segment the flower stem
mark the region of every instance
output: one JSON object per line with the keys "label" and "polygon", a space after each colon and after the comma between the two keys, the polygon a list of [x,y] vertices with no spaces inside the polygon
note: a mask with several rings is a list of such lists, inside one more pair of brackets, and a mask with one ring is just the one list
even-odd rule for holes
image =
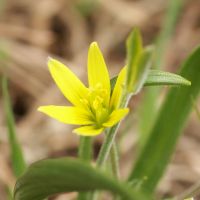
{"label": "flower stem", "polygon": [[[116,142],[117,141],[114,141],[110,151],[110,159],[112,172],[114,177],[119,180],[120,176],[119,165],[119,155],[118,148]],[[113,199],[118,200],[119,200],[119,196],[116,194],[114,194],[113,197]]]}
{"label": "flower stem", "polygon": [[[84,162],[90,163],[90,162],[92,158],[93,153],[92,148],[92,137],[81,136],[80,139],[80,143],[78,153],[80,159]],[[80,200],[87,200],[88,198],[89,193],[84,192],[80,192],[77,199]]]}
{"label": "flower stem", "polygon": [[[98,156],[97,161],[96,163],[97,167],[101,168],[104,164],[107,159],[110,152],[112,146],[114,142],[117,131],[120,125],[120,121],[119,123],[115,125],[109,129],[106,135],[106,137],[102,146],[101,147],[100,152]],[[121,101],[120,108],[122,108],[126,107],[128,103],[130,98],[129,97],[128,93],[125,92],[123,96]]]}
{"label": "flower stem", "polygon": [[[110,153],[112,147],[115,142],[115,137],[117,133],[117,131],[120,125],[120,122],[118,123],[106,131],[106,136],[104,141],[102,145],[99,153],[97,159],[96,164],[97,168],[102,168]],[[130,97],[128,93],[125,90],[121,100],[120,108],[124,108],[128,106],[127,105],[129,101]],[[98,198],[98,192],[93,192],[91,195],[90,199],[95,200],[99,199]],[[115,163],[116,166],[118,166],[118,163]]]}
{"label": "flower stem", "polygon": [[80,142],[78,154],[80,159],[86,162],[90,162],[92,157],[92,138],[90,137],[81,136],[80,138]]}
{"label": "flower stem", "polygon": [[114,141],[115,136],[119,127],[120,123],[117,124],[109,129],[107,134],[106,135],[106,139],[105,137],[104,143],[103,143],[98,156],[97,161],[96,163],[97,167],[102,167],[106,160],[110,152],[112,145]]}
{"label": "flower stem", "polygon": [[115,178],[119,179],[120,175],[119,168],[119,159],[117,145],[115,141],[114,140],[113,146],[112,144],[110,155],[111,163],[112,171],[115,177]]}

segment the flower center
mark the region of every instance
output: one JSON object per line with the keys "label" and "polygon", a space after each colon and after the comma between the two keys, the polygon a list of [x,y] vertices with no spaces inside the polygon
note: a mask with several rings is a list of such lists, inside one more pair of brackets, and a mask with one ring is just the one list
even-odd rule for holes
{"label": "flower center", "polygon": [[108,94],[106,90],[103,87],[101,83],[99,83],[94,87],[90,87],[89,90],[88,97],[80,100],[87,108],[91,114],[92,118],[92,119],[97,127],[101,127],[103,123],[107,120],[110,113],[110,111],[108,106],[106,103],[105,98]]}

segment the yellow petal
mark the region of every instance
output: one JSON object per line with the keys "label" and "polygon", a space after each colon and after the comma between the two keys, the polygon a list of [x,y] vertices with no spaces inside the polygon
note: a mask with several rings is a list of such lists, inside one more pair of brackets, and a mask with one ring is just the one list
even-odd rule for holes
{"label": "yellow petal", "polygon": [[81,106],[82,104],[80,101],[80,99],[82,99],[87,96],[88,92],[88,90],[84,85],[77,77],[72,71],[63,64],[56,60],[50,58],[48,61],[48,66],[51,74],[54,80],[59,88],[63,94],[70,102],[76,106]]}
{"label": "yellow petal", "polygon": [[114,109],[117,109],[119,106],[121,99],[123,88],[125,82],[126,74],[126,67],[124,67],[120,72],[117,79],[112,95],[110,103],[110,107]]}
{"label": "yellow petal", "polygon": [[61,106],[56,106],[50,105],[48,106],[42,106],[38,108],[38,112],[39,111],[63,123],[79,125],[86,125],[93,124],[93,122],[91,119],[90,115],[84,110],[80,108],[75,107]]}
{"label": "yellow petal", "polygon": [[98,85],[102,85],[103,89],[106,90],[106,94],[105,99],[106,97],[106,102],[109,103],[110,93],[110,80],[108,71],[102,54],[96,42],[93,42],[90,46],[88,54],[88,78],[89,86],[94,88]]}
{"label": "yellow petal", "polygon": [[114,110],[109,117],[108,121],[103,124],[103,126],[107,127],[111,127],[117,123],[128,114],[129,110],[128,108],[124,108],[126,109],[122,109]]}
{"label": "yellow petal", "polygon": [[95,136],[101,133],[104,129],[105,128],[100,128],[98,129],[93,126],[84,126],[73,130],[73,132],[79,135],[88,136]]}

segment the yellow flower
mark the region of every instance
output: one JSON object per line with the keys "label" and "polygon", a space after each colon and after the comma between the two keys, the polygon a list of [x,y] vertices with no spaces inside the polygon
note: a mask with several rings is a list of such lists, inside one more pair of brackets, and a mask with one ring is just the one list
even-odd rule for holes
{"label": "yellow flower", "polygon": [[55,82],[63,94],[74,106],[56,106],[52,105],[39,107],[38,110],[59,121],[65,123],[69,124],[80,125],[81,127],[74,129],[73,132],[81,135],[88,136],[92,136],[100,134],[106,127],[111,127],[120,121],[128,112],[128,108],[120,109],[119,110],[119,106],[122,94],[122,85],[124,84],[126,71],[124,67],[119,74],[116,84],[111,95],[111,91],[110,84],[110,79],[108,71],[102,54],[96,42],[93,42],[90,46],[88,54],[88,77],[89,87],[87,88],[70,69],[58,61],[50,58],[48,61],[48,66],[51,74]]}

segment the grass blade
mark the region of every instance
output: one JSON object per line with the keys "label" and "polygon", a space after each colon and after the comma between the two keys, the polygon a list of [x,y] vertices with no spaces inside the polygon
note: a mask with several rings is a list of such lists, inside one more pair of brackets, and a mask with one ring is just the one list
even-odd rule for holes
{"label": "grass blade", "polygon": [[199,71],[200,61],[200,46],[190,56],[183,65],[181,72],[181,76],[185,77],[192,82],[191,87],[171,88],[160,111],[159,115],[146,143],[144,145],[133,169],[129,179],[131,181],[138,180],[142,180],[145,176],[147,181],[144,181],[141,188],[146,190],[149,192],[153,192],[155,189],[167,166],[168,163],[173,152],[178,139],[182,131],[192,109],[192,105],[191,96],[196,100],[200,91],[200,75]]}
{"label": "grass blade", "polygon": [[174,31],[178,17],[180,13],[180,11],[185,1],[186,0],[170,0],[169,3],[168,8],[164,22],[163,26],[157,40],[156,49],[156,54],[155,63],[154,63],[156,67],[161,68],[160,66],[161,66],[164,59],[165,51],[167,45]]}
{"label": "grass blade", "polygon": [[[184,4],[185,0],[171,0],[169,1],[168,2],[168,7],[166,15],[164,21],[164,23],[158,36],[155,46],[155,53],[153,66],[160,70],[163,64],[165,53],[167,48],[166,48],[171,38],[176,26],[176,23],[178,19],[181,9]],[[145,142],[150,132],[155,121],[158,109],[157,108],[158,103],[157,102],[158,97],[160,92],[160,88],[147,88],[140,107],[138,111],[139,111],[141,122],[139,125],[140,133],[139,144],[142,149],[142,146]],[[150,118],[145,114],[148,113],[152,113],[152,115]]]}
{"label": "grass blade", "polygon": [[7,80],[4,76],[2,79],[2,86],[4,105],[5,111],[7,124],[9,140],[10,144],[11,153],[12,161],[12,165],[15,176],[18,177],[23,173],[26,167],[25,162],[23,156],[22,150],[20,145],[18,142],[15,129],[15,124],[12,110],[11,106],[10,97],[8,91]]}

